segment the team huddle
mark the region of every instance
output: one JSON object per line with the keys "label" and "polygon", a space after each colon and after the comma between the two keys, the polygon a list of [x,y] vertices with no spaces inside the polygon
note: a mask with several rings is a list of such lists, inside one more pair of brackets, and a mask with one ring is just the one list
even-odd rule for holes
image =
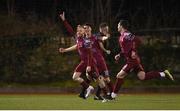
{"label": "team huddle", "polygon": [[[115,56],[115,60],[118,61],[122,56],[126,61],[126,63],[117,75],[115,83],[113,84],[110,79],[110,73],[105,60],[104,56],[104,52],[110,55],[111,51],[104,48],[103,42],[107,40],[110,36],[109,32],[109,28],[107,24],[105,23],[100,24],[99,28],[99,32],[96,34],[92,34],[92,28],[90,24],[86,24],[80,25],[77,26],[76,32],[75,32],[65,18],[65,14],[63,11],[63,13],[59,15],[65,27],[69,33],[69,34],[75,38],[76,42],[76,44],[68,48],[59,48],[59,52],[62,53],[68,52],[70,51],[77,50],[79,54],[81,60],[79,64],[77,66],[74,71],[73,77],[72,77],[74,81],[77,81],[82,86],[82,90],[78,96],[84,99],[87,99],[94,89],[90,84],[93,81],[97,82],[97,89],[94,98],[96,100],[104,100],[101,102],[105,102],[109,100],[114,100],[117,96],[118,92],[120,89],[124,79],[128,73],[129,73],[133,71],[138,74],[137,75],[140,80],[147,80],[155,78],[166,77],[173,81],[174,79],[172,75],[170,74],[168,70],[165,70],[161,72],[157,71],[153,71],[145,73],[142,65],[141,64],[139,56],[138,57],[137,46],[139,41],[137,37],[130,32],[128,30],[129,24],[127,20],[120,20],[118,24],[118,31],[120,34],[119,40],[119,44],[121,48],[121,51]],[[86,74],[86,79],[82,78],[82,74]]]}

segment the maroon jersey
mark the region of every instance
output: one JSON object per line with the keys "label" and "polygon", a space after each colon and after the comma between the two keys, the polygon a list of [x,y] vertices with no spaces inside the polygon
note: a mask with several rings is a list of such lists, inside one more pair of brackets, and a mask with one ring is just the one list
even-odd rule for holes
{"label": "maroon jersey", "polygon": [[103,58],[101,50],[99,44],[99,38],[98,40],[97,36],[92,36],[89,38],[91,42],[92,47],[91,45],[91,48],[92,54],[95,59],[98,59],[99,57],[99,59]]}
{"label": "maroon jersey", "polygon": [[103,55],[102,57],[101,49],[99,47],[99,42],[98,37],[93,35],[94,36],[92,36],[89,38],[85,38],[86,43],[87,42],[90,41],[90,45],[88,46],[90,46],[90,50],[92,54],[91,58],[92,57],[94,57],[89,59],[94,61],[92,62],[95,64],[96,64],[100,72],[106,71],[107,73],[108,68],[107,70],[107,65],[106,64]]}
{"label": "maroon jersey", "polygon": [[86,61],[88,60],[88,55],[89,51],[88,50],[84,45],[84,43],[85,43],[83,38],[82,37],[78,37],[76,41],[78,52],[80,56],[81,60]]}
{"label": "maroon jersey", "polygon": [[137,55],[136,44],[135,41],[136,43],[135,35],[134,35],[128,31],[126,31],[120,34],[122,35],[119,37],[119,42],[121,49],[121,54],[122,52],[125,57],[127,61],[135,61],[133,62],[137,61],[138,62],[139,61],[140,63],[138,55],[137,58],[138,59],[132,59],[131,56],[131,52],[134,51],[135,51]]}
{"label": "maroon jersey", "polygon": [[133,47],[134,41],[134,35],[127,31],[124,32],[120,34],[122,35],[119,37],[119,43],[121,48],[121,52],[123,53],[125,57],[129,57],[132,50],[134,50],[134,45]]}
{"label": "maroon jersey", "polygon": [[[104,43],[102,42],[104,41],[100,40],[100,37],[105,36],[103,34],[99,32],[99,33],[92,35],[95,36],[97,38],[98,42]],[[101,45],[97,44],[97,48],[99,48],[99,50],[103,56],[104,58],[104,55],[103,51],[100,46]]]}
{"label": "maroon jersey", "polygon": [[68,20],[64,20],[63,23],[66,29],[71,36],[75,36],[75,32],[74,31],[70,24],[66,21]]}

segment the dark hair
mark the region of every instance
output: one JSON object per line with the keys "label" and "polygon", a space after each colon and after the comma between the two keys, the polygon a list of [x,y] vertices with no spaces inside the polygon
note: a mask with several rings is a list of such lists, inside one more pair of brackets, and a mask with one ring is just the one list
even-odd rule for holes
{"label": "dark hair", "polygon": [[105,23],[101,23],[99,26],[99,28],[103,28],[109,25],[106,24],[108,23],[103,22]]}
{"label": "dark hair", "polygon": [[128,29],[130,25],[129,24],[128,20],[120,20],[119,22],[122,27],[126,29]]}
{"label": "dark hair", "polygon": [[88,26],[92,28],[92,25],[90,23],[86,23],[82,25],[84,26]]}

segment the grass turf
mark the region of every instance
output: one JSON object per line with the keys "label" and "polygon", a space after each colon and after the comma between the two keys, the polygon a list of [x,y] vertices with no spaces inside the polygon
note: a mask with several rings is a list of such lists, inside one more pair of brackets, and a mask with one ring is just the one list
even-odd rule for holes
{"label": "grass turf", "polygon": [[180,94],[129,94],[119,95],[117,99],[115,101],[111,101],[106,103],[102,103],[101,101],[95,101],[92,96],[90,97],[86,100],[84,100],[80,98],[76,95],[63,95],[59,94],[55,95],[47,94],[48,95],[43,94],[43,95],[30,94],[26,94],[20,95],[21,94],[15,95],[10,95],[2,94],[4,95],[0,95],[0,110],[9,110],[13,109],[15,110],[26,109],[30,109],[34,110],[39,109],[47,110],[54,109],[65,110],[63,109],[70,110],[85,110],[83,109],[91,110],[89,109],[98,110],[109,110],[118,109],[116,110],[125,109],[129,109],[129,110],[133,109],[138,110],[142,109],[144,110],[149,109],[154,110],[152,109],[163,110],[174,109],[179,110],[180,108]]}

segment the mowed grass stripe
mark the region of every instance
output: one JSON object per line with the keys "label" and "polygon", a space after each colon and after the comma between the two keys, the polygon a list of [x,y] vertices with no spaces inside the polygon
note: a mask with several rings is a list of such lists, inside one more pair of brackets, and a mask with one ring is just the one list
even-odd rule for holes
{"label": "mowed grass stripe", "polygon": [[42,109],[46,110],[51,109],[63,109],[69,110],[77,109],[75,110],[82,109],[88,109],[88,110],[92,109],[97,110],[101,109],[99,110],[122,109],[138,109],[136,110],[143,109],[160,109],[164,110],[173,109],[180,109],[180,94],[135,94],[130,95],[126,94],[120,95],[118,97],[115,101],[111,101],[106,103],[102,103],[101,101],[97,101],[93,100],[93,96],[89,97],[86,101],[80,98],[76,95],[28,95],[22,94],[24,95],[19,95],[0,95],[0,109],[5,109],[9,110],[13,109],[17,110],[22,109]]}

